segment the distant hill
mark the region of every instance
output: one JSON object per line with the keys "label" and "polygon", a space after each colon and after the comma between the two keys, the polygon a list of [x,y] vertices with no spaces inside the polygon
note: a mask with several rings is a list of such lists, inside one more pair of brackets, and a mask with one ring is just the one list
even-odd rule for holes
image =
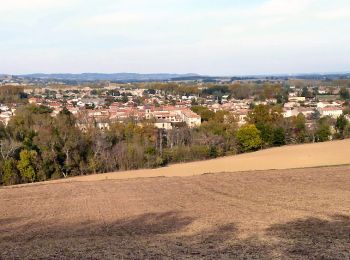
{"label": "distant hill", "polygon": [[108,81],[125,83],[128,82],[138,82],[161,81],[193,81],[214,82],[232,80],[230,81],[241,80],[284,80],[293,79],[316,80],[326,81],[331,80],[346,79],[350,79],[350,72],[345,72],[343,73],[326,73],[292,74],[258,75],[236,76],[209,76],[192,73],[183,74],[161,73],[146,74],[132,73],[113,73],[109,74],[105,73],[83,73],[79,74],[63,73],[58,73],[50,74],[40,73],[20,75],[14,75],[17,77],[42,80],[46,81],[53,80],[58,80],[68,82]]}
{"label": "distant hill", "polygon": [[158,81],[169,80],[179,78],[185,78],[187,77],[200,76],[196,74],[171,74],[167,73],[151,74],[126,73],[114,73],[110,74],[98,73],[93,73],[71,74],[67,73],[63,74],[48,74],[38,73],[36,74],[19,75],[22,77],[28,78],[45,79],[69,80],[82,81],[101,81],[105,80],[112,81],[154,81]]}

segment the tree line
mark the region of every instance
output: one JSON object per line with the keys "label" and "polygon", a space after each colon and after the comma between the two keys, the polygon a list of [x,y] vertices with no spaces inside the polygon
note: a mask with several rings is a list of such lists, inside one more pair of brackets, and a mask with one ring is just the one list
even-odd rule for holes
{"label": "tree line", "polygon": [[191,129],[182,124],[177,125],[173,130],[167,131],[155,128],[152,122],[147,121],[140,123],[129,120],[123,123],[111,123],[109,129],[100,130],[92,125],[83,131],[78,127],[77,120],[67,109],[63,109],[55,118],[51,116],[52,109],[44,106],[26,105],[17,109],[16,113],[11,119],[7,126],[0,125],[0,184],[5,185],[42,181],[73,176],[134,169],[160,167],[172,163],[207,159],[222,156],[253,151],[269,147],[289,144],[326,141],[332,138],[342,139],[350,136],[350,126],[343,115],[336,120],[329,118],[318,118],[314,127],[308,127],[305,117],[301,114],[291,118],[283,118],[281,107],[277,106],[261,105],[255,107],[248,115],[246,125],[239,127],[236,118],[232,115],[225,111],[213,112],[204,107],[197,106],[192,109],[202,116],[203,122],[200,127]]}

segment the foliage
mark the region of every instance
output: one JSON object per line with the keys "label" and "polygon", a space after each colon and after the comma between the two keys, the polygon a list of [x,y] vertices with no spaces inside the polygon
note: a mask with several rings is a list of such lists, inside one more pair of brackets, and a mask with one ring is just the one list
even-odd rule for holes
{"label": "foliage", "polygon": [[36,180],[36,172],[34,163],[36,158],[37,154],[35,151],[31,150],[32,151],[26,150],[22,150],[20,153],[20,159],[17,165],[18,170],[20,171],[21,175],[26,181],[33,182]]}
{"label": "foliage", "polygon": [[258,105],[253,108],[253,110],[248,113],[247,119],[249,123],[254,124],[262,124],[271,123],[276,124],[280,123],[283,119],[282,110],[280,106],[279,106]]}
{"label": "foliage", "polygon": [[340,94],[340,97],[344,100],[349,100],[350,98],[350,93],[348,88],[344,87],[342,87],[339,94]]}
{"label": "foliage", "polygon": [[252,94],[253,91],[251,86],[249,86],[241,84],[235,84],[229,87],[231,94],[234,98],[239,99],[244,99],[249,98]]}
{"label": "foliage", "polygon": [[204,95],[208,95],[221,96],[225,94],[229,93],[229,89],[228,86],[222,85],[224,86],[218,85],[217,86],[213,86],[203,90],[202,92]]}
{"label": "foliage", "polygon": [[202,106],[194,106],[190,109],[194,112],[200,115],[202,119],[202,121],[208,121],[214,118],[215,117],[215,113],[207,108]]}
{"label": "foliage", "polygon": [[[271,146],[275,145],[280,146],[279,141],[275,141],[275,134],[281,134],[281,128],[284,134],[284,130],[282,127],[283,123],[283,119],[282,110],[280,106],[258,105],[253,108],[249,113],[247,118],[248,122],[255,125],[260,132],[260,135],[264,146]],[[277,137],[282,139],[282,136]],[[281,139],[282,144],[284,143]]]}
{"label": "foliage", "polygon": [[322,118],[318,121],[317,125],[316,134],[315,133],[316,141],[318,142],[322,142],[327,141],[330,139],[331,133],[331,129],[330,124],[328,118]]}
{"label": "foliage", "polygon": [[308,87],[304,86],[306,87],[303,87],[302,91],[301,96],[307,98],[311,98],[313,97],[313,93],[309,91]]}
{"label": "foliage", "polygon": [[286,144],[286,137],[284,129],[281,127],[277,127],[279,128],[275,128],[273,132],[273,140],[272,142],[274,146],[282,146]]}
{"label": "foliage", "polygon": [[242,151],[246,152],[248,151],[252,151],[256,150],[261,147],[263,141],[262,140],[260,136],[260,132],[256,127],[256,126],[252,124],[248,124],[240,128],[237,132],[236,137]]}
{"label": "foliage", "polygon": [[[57,116],[53,117],[49,108],[44,106],[25,105],[17,109],[7,126],[0,124],[0,184],[7,185],[53,179],[72,176],[132,169],[160,167],[170,163],[207,159],[244,152],[254,151],[260,148],[312,141],[325,141],[332,137],[331,129],[334,127],[336,131],[335,138],[346,138],[350,133],[349,124],[343,116],[336,121],[329,118],[319,118],[314,128],[306,127],[306,118],[301,114],[291,118],[283,118],[281,106],[265,105],[256,105],[249,114],[247,119],[249,123],[240,128],[236,116],[226,111],[220,111],[214,112],[203,106],[193,106],[192,110],[201,115],[203,120],[202,126],[195,128],[189,128],[184,124],[176,124],[172,130],[164,130],[155,128],[152,121],[145,121],[140,124],[130,119],[122,123],[111,123],[108,129],[101,130],[80,118],[75,118],[67,109],[63,109]],[[163,88],[163,84],[156,87],[158,91],[171,91],[171,85],[165,84],[170,89]],[[266,87],[267,91],[264,95],[269,96],[270,87]]]}
{"label": "foliage", "polygon": [[17,183],[18,181],[18,177],[16,165],[16,161],[14,159],[10,158],[3,161],[1,169],[2,183],[4,185],[12,185]]}
{"label": "foliage", "polygon": [[1,86],[0,89],[0,103],[8,104],[11,103],[26,103],[27,99],[26,101],[27,96],[24,92],[23,87],[15,86]]}
{"label": "foliage", "polygon": [[337,131],[337,138],[342,139],[344,138],[346,133],[345,133],[349,124],[348,120],[346,119],[344,115],[342,115],[338,117],[335,124],[335,128]]}
{"label": "foliage", "polygon": [[295,117],[293,119],[293,136],[294,140],[298,143],[304,143],[306,139],[307,134],[306,123],[306,119],[304,115],[300,113]]}

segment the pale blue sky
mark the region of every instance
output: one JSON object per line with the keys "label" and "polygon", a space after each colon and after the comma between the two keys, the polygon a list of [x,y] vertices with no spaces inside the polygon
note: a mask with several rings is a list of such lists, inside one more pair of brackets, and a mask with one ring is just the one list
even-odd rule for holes
{"label": "pale blue sky", "polygon": [[73,73],[88,72],[128,72],[151,73],[161,72],[182,73],[191,72],[214,75],[244,75],[248,74],[350,71],[350,0],[344,0],[198,0],[0,0],[0,73],[18,74],[37,72],[69,72]]}

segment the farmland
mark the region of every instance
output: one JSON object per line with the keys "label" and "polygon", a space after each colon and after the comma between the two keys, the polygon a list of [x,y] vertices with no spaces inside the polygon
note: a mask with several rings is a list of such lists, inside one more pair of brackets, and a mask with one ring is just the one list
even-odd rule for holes
{"label": "farmland", "polygon": [[88,259],[116,259],[203,258],[211,259],[244,258],[314,258],[349,259],[350,252],[350,166],[334,166],[317,168],[255,171],[211,174],[186,177],[72,181],[56,183],[45,183],[0,189],[0,258],[9,259],[36,259],[40,258],[63,259],[83,258]]}

